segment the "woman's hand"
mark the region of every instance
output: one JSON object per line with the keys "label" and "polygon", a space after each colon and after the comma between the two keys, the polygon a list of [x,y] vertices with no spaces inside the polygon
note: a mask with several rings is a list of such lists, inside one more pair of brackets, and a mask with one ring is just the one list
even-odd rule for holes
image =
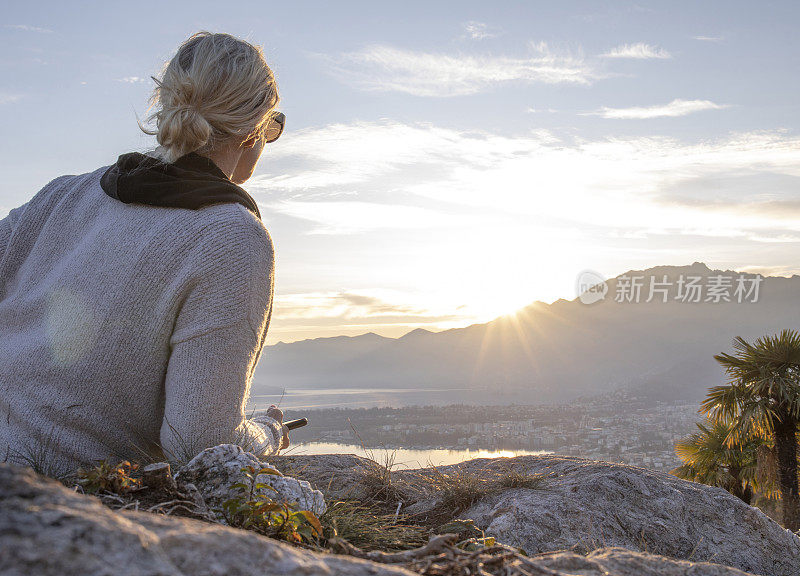
{"label": "woman's hand", "polygon": [[[272,405],[267,409],[266,414],[267,416],[272,418],[282,425],[283,425],[283,413],[276,405]],[[288,447],[290,443],[288,432],[288,429],[284,426],[282,426],[283,431],[283,435],[280,447],[280,449],[284,449]]]}

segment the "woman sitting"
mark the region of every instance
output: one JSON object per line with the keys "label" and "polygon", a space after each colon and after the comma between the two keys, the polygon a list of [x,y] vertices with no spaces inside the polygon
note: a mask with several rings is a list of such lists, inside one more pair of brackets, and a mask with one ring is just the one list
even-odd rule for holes
{"label": "woman sitting", "polygon": [[260,48],[229,35],[200,32],[184,42],[157,80],[153,96],[155,131],[159,147],[144,154],[133,152],[121,155],[117,162],[80,175],[63,175],[51,181],[30,200],[0,220],[0,461],[35,465],[60,474],[100,459],[188,459],[203,449],[222,443],[237,443],[261,456],[273,454],[289,443],[280,410],[273,407],[265,417],[246,419],[245,405],[253,372],[262,352],[272,310],[274,267],[273,244],[253,198],[239,186],[251,176],[264,146],[280,136],[285,118],[275,110],[279,100],[275,78]]}

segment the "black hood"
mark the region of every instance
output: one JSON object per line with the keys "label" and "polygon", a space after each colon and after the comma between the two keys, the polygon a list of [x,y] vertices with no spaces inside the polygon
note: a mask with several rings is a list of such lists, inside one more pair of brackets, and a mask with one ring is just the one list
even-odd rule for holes
{"label": "black hood", "polygon": [[232,182],[220,168],[210,159],[195,152],[188,153],[171,164],[135,151],[119,156],[117,162],[104,173],[100,181],[102,189],[110,196],[125,203],[136,203],[156,206],[198,209],[211,204],[235,202],[243,205],[261,219],[256,202],[244,189]]}

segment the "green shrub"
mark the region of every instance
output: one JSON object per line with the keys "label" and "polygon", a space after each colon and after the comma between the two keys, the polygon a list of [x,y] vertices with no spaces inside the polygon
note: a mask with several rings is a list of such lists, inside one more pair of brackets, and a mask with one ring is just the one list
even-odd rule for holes
{"label": "green shrub", "polygon": [[244,468],[245,481],[233,485],[241,494],[224,502],[221,511],[227,523],[231,526],[254,531],[270,537],[294,543],[310,543],[322,537],[322,527],[316,515],[307,510],[298,510],[296,503],[277,502],[260,490],[274,490],[270,485],[256,481],[260,474],[281,475],[277,470],[270,468],[262,468],[258,470],[251,466]]}

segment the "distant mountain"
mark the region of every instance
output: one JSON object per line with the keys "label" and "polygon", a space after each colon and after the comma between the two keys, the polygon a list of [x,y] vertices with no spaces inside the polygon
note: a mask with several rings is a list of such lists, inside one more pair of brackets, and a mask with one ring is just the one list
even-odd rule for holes
{"label": "distant mountain", "polygon": [[[281,388],[294,389],[366,388],[466,389],[452,394],[452,403],[560,402],[622,388],[631,389],[659,399],[695,401],[703,396],[709,386],[724,382],[724,374],[712,355],[730,350],[733,337],[753,338],[787,328],[800,328],[800,276],[761,278],[732,271],[711,270],[701,262],[682,267],[666,266],[628,272],[606,282],[607,292],[603,300],[586,305],[579,297],[571,301],[559,300],[551,304],[535,302],[515,314],[481,324],[435,333],[419,329],[395,339],[370,334],[354,337],[322,338],[266,347],[253,381],[253,393],[269,393]],[[689,284],[702,290],[700,296],[689,291]],[[581,296],[588,301],[598,288]],[[639,284],[640,295],[636,302],[635,286]]]}

